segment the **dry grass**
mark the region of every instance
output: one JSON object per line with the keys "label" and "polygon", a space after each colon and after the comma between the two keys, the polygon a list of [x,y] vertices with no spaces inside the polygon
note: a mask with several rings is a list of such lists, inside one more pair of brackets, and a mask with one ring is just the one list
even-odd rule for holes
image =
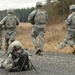
{"label": "dry grass", "polygon": [[[55,25],[51,25],[49,26],[50,25],[46,26],[46,30],[44,39],[45,43],[44,47],[44,51],[58,52],[67,53],[72,53],[73,49],[67,46],[66,48],[60,51],[61,50],[57,50],[58,44],[64,40],[66,36],[67,31],[65,30],[67,30],[65,24],[59,24]],[[31,38],[31,28],[32,28],[31,24],[27,23],[20,23],[20,24],[17,28],[17,33],[16,40],[20,41],[23,45],[24,47],[30,49],[30,50],[34,50],[34,48]]]}

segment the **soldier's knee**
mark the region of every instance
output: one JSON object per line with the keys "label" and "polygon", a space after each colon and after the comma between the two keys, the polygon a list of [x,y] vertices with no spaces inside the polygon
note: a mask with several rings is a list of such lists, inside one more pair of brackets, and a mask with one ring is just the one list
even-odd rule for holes
{"label": "soldier's knee", "polygon": [[31,34],[32,39],[33,38],[36,38],[36,34]]}
{"label": "soldier's knee", "polygon": [[32,35],[31,33],[31,37],[34,37],[33,33]]}
{"label": "soldier's knee", "polygon": [[37,37],[37,32],[36,31],[32,31],[31,36],[33,37]]}
{"label": "soldier's knee", "polygon": [[40,38],[43,38],[44,36],[44,32],[40,32],[39,35]]}

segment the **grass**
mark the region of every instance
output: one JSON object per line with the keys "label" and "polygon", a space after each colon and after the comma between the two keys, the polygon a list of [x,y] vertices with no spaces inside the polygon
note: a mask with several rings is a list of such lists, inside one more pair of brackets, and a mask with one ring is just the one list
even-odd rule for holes
{"label": "grass", "polygon": [[[56,52],[67,53],[72,53],[73,49],[72,48],[68,46],[62,50],[59,50],[57,49],[60,42],[61,42],[65,39],[67,31],[67,29],[64,23],[60,24],[48,25],[46,27],[44,39],[44,43],[45,43],[44,47],[44,51]],[[31,37],[31,33],[32,25],[28,23],[20,23],[20,24],[17,28],[17,33],[16,40],[20,41],[23,45],[24,47],[30,49],[30,50],[34,50],[33,41],[32,43]]]}

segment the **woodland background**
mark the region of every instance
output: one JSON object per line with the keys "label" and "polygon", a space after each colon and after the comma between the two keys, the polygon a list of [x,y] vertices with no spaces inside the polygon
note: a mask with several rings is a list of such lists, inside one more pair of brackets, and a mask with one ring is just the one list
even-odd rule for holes
{"label": "woodland background", "polygon": [[[45,44],[44,47],[44,51],[58,52],[65,53],[72,53],[73,51],[73,49],[72,48],[68,46],[62,50],[59,50],[57,49],[60,42],[62,42],[66,37],[67,31],[67,27],[64,22],[64,21],[66,18],[71,12],[69,11],[69,7],[71,4],[75,4],[75,0],[46,0],[46,2],[43,6],[43,8],[47,11],[48,17],[48,21],[46,25],[46,29],[44,39]],[[19,9],[15,9],[15,13],[14,13],[19,19],[21,23],[20,24],[17,28],[17,33],[16,40],[18,40],[22,43],[24,47],[29,49],[30,50],[34,50],[33,41],[32,43],[31,37],[31,33],[32,25],[29,23],[27,23],[28,16],[30,12],[34,10],[36,7],[35,8],[33,7],[31,8],[25,8]],[[5,15],[6,17],[6,10],[2,10],[4,11],[0,11],[0,21]],[[38,38],[37,39],[38,41]]]}
{"label": "woodland background", "polygon": [[[69,10],[69,6],[72,4],[75,4],[75,0],[46,0],[46,2],[43,6],[43,8],[47,11],[49,18],[48,23],[54,23],[59,21],[59,22],[64,20],[65,16],[66,18],[67,16],[70,12]],[[27,22],[27,20],[29,13],[35,9],[36,8],[33,7],[29,8],[25,8],[19,9],[15,9],[15,15],[19,18],[20,22]],[[6,11],[7,10],[4,10],[0,11],[0,20],[7,14]]]}

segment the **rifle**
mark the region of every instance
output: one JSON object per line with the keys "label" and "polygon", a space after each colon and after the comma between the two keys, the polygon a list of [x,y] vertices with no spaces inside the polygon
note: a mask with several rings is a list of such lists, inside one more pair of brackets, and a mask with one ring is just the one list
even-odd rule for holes
{"label": "rifle", "polygon": [[31,64],[36,73],[39,74],[35,68],[31,61],[29,59],[29,61]]}
{"label": "rifle", "polygon": [[37,11],[38,10],[35,10],[35,14],[34,15],[30,21],[30,22],[33,26],[35,24],[34,19],[36,15]]}
{"label": "rifle", "polygon": [[[23,59],[25,60],[24,61],[20,70],[21,72],[27,59]],[[25,58],[25,56],[23,57]]]}
{"label": "rifle", "polygon": [[[37,74],[39,74],[32,63],[30,59],[27,60],[31,63],[31,65]],[[21,72],[24,66],[26,59],[25,59],[20,70],[20,72]]]}

